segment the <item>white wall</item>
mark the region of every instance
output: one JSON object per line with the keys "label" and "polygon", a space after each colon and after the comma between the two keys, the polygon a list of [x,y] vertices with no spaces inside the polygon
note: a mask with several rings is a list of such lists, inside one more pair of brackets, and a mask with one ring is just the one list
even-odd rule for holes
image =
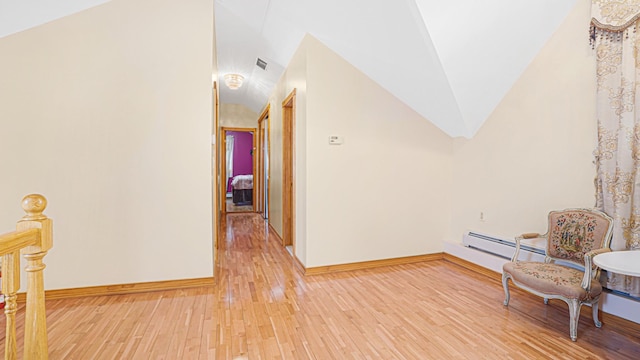
{"label": "white wall", "polygon": [[[460,246],[464,231],[471,230],[509,238],[525,232],[544,232],[547,228],[547,214],[550,210],[568,207],[592,207],[595,203],[593,180],[595,176],[592,153],[596,146],[595,81],[595,62],[594,53],[589,44],[586,30],[590,20],[590,0],[578,0],[572,12],[519,79],[475,137],[470,140],[456,139],[454,153],[454,184],[451,241],[445,244],[445,251],[498,272],[506,260]],[[639,321],[638,303],[610,293],[605,293],[600,303],[603,311],[635,322]],[[484,212],[485,221],[479,221],[479,212]]]}
{"label": "white wall", "polygon": [[[596,144],[595,92],[594,54],[589,44],[587,31],[590,19],[590,1],[579,0],[568,17],[523,74],[473,139],[456,139],[454,150],[453,201],[451,241],[461,241],[464,230],[473,230],[508,238],[524,232],[544,232],[546,228],[546,215],[550,210],[568,207],[592,207],[594,203],[594,185],[595,170],[592,153]],[[484,213],[484,221],[480,221],[480,212]]]}
{"label": "white wall", "polygon": [[[449,230],[451,207],[452,157],[452,139],[314,38],[308,37],[305,41],[307,46],[306,149],[306,266],[311,267],[409,256],[440,252]],[[330,135],[344,136],[344,144],[336,146],[327,144]]]}
{"label": "white wall", "polygon": [[[271,97],[271,208],[270,221],[277,232],[282,235],[282,101],[296,88],[295,155],[296,236],[294,253],[306,267],[311,267],[426,254],[442,251],[442,242],[449,228],[452,163],[452,139],[311,36],[306,35]],[[346,140],[342,146],[329,146],[329,135],[341,135]]]}
{"label": "white wall", "polygon": [[250,128],[257,128],[258,124],[258,114],[245,106],[240,104],[221,103],[219,107],[220,109],[220,126],[225,127]]}
{"label": "white wall", "polygon": [[295,242],[294,247],[296,257],[304,264],[306,260],[306,194],[307,190],[306,183],[306,119],[307,113],[306,109],[307,51],[306,40],[304,40],[296,51],[270,97],[269,101],[270,109],[269,135],[270,147],[270,191],[269,222],[277,233],[282,237],[283,219],[283,135],[282,103],[295,89],[296,93],[294,135],[294,167],[295,177],[294,181],[295,205]]}
{"label": "white wall", "polygon": [[[473,230],[508,237],[523,231],[544,231],[547,211],[558,208],[593,205],[593,177],[592,152],[595,141],[593,56],[584,30],[589,21],[589,2],[580,0],[569,17],[518,81],[476,136],[472,140],[451,139],[311,36],[305,38],[271,97],[271,224],[281,234],[282,138],[281,101],[297,87],[296,138],[296,256],[309,267],[418,255],[443,251],[443,241],[460,241],[465,230]],[[342,146],[329,146],[329,135],[341,135],[346,140]],[[485,221],[479,220],[481,211]]]}
{"label": "white wall", "polygon": [[10,231],[21,214],[19,203],[23,195],[34,192],[43,193],[49,200],[48,215],[54,219],[54,248],[46,258],[46,288],[52,289],[212,276],[213,252],[212,246],[211,137],[213,43],[213,6],[211,1],[145,0],[113,0],[108,3],[36,28],[0,39],[0,167],[3,177],[0,189],[0,230]]}

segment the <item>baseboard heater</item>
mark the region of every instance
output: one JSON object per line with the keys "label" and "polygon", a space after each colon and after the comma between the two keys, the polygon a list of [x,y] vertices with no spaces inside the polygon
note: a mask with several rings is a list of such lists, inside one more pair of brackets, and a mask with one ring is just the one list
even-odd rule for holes
{"label": "baseboard heater", "polygon": [[[488,235],[470,231],[463,235],[463,245],[469,248],[510,260],[515,251],[515,240],[503,239]],[[521,248],[519,260],[524,261],[544,261],[546,241],[546,239],[537,238],[539,239],[525,239],[521,240]],[[609,292],[615,295],[630,299],[636,301],[640,301],[640,297],[631,296],[629,293],[604,288]],[[576,265],[569,263],[564,263],[565,265],[574,267]]]}
{"label": "baseboard heater", "polygon": [[[515,251],[515,240],[505,239],[470,231],[464,234],[463,239],[463,244],[467,247],[507,259],[511,259]],[[530,261],[544,261],[546,239],[523,239],[521,242],[521,248],[519,260]]]}

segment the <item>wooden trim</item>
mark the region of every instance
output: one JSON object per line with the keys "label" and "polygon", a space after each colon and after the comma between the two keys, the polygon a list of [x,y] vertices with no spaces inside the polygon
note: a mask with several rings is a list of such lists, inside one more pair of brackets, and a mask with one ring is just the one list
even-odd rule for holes
{"label": "wooden trim", "polygon": [[256,130],[256,128],[250,128],[232,127],[222,127],[223,131],[227,131],[244,132],[255,132]]}
{"label": "wooden trim", "polygon": [[219,94],[217,81],[214,81],[213,86],[213,99],[214,103],[213,112],[213,135],[215,138],[215,143],[212,147],[214,162],[213,175],[213,194],[216,194],[213,204],[213,213],[215,233],[214,236],[214,255],[213,253],[214,263],[217,260],[219,241],[218,242],[221,230],[220,224],[221,210],[220,208],[222,199],[218,196],[220,191],[215,189],[220,189],[220,171],[219,173],[220,166],[219,147],[220,139],[219,116]]}
{"label": "wooden trim", "polygon": [[297,89],[295,87],[288,96],[282,101],[282,105],[283,107],[288,105],[289,102],[292,102],[293,98],[297,95],[296,94]]}
{"label": "wooden trim", "polygon": [[298,270],[304,275],[306,275],[306,269],[304,265],[297,257],[294,252],[293,256],[294,264],[297,270]]}
{"label": "wooden trim", "polygon": [[[435,253],[429,254],[405,257],[369,261],[308,268],[305,268],[302,263],[295,264],[300,267],[305,275],[314,275],[338,272],[358,270],[379,267],[407,264],[426,261],[443,260],[450,262],[463,267],[467,269],[486,276],[501,283],[501,274],[476,264],[447,253]],[[272,227],[272,229],[278,238],[279,236]]]}
{"label": "wooden trim", "polygon": [[268,171],[266,175],[267,177],[267,198],[266,200],[268,204],[267,211],[267,220],[269,224],[271,220],[271,210],[272,206],[271,199],[271,192],[272,187],[271,182],[271,168],[272,170],[271,161],[272,152],[271,145],[272,141],[271,136],[271,112],[269,106],[269,112],[266,125],[266,136],[268,140],[267,143],[268,162],[269,166],[268,167]]}
{"label": "wooden trim", "polygon": [[219,187],[218,190],[220,198],[220,218],[226,214],[226,194],[227,190],[228,182],[226,178],[226,138],[223,127],[220,127],[219,130],[218,152],[219,160],[218,169],[220,180],[218,184]]}
{"label": "wooden trim", "polygon": [[[267,104],[265,108],[260,115],[258,119],[258,125],[256,134],[257,140],[257,147],[256,151],[257,157],[257,168],[258,182],[254,181],[254,188],[257,189],[256,194],[257,199],[254,202],[256,205],[254,210],[262,215],[265,213],[264,209],[269,203],[269,199],[265,202],[265,191],[264,187],[265,183],[265,178],[270,181],[269,173],[265,173],[264,169],[265,165],[265,157],[264,148],[267,147],[266,156],[270,156],[270,144],[268,131],[268,127],[270,120],[270,104]],[[267,182],[266,194],[268,198],[269,195],[269,184]],[[265,136],[267,138],[265,147],[264,140]],[[257,187],[255,185],[257,182]]]}
{"label": "wooden trim", "polygon": [[484,267],[468,261],[447,253],[444,253],[443,259],[447,261],[463,267],[467,269],[486,276],[492,279],[501,283],[502,281],[502,274],[489,269]]}
{"label": "wooden trim", "polygon": [[254,182],[252,192],[252,208],[254,213],[256,210],[256,187],[255,180],[257,168],[257,163],[256,159],[257,155],[257,138],[259,137],[258,128],[255,128],[253,132],[252,139],[252,174]]}
{"label": "wooden trim", "polygon": [[292,245],[295,254],[296,243],[295,245],[295,223],[296,219],[295,215],[296,211],[295,204],[295,164],[296,160],[295,155],[295,133],[296,89],[294,88],[288,96],[282,101],[283,141],[283,192],[282,190],[283,227],[282,232],[283,246]]}
{"label": "wooden trim", "polygon": [[259,121],[261,121],[269,115],[270,108],[270,104],[267,104],[260,114],[259,117]]}
{"label": "wooden trim", "polygon": [[[92,296],[115,295],[119,295],[168,290],[182,289],[215,285],[215,281],[214,277],[199,278],[149,282],[111,285],[76,288],[52,290],[45,291],[45,296],[46,300],[62,299],[71,298]],[[26,293],[18,293],[18,301],[23,303],[26,299]]]}
{"label": "wooden trim", "polygon": [[429,254],[396,258],[369,261],[353,263],[341,264],[316,267],[306,268],[304,272],[305,275],[316,275],[323,274],[346,271],[350,271],[366,269],[380,267],[398,265],[408,264],[426,261],[443,260],[443,253],[435,253],[433,254]]}
{"label": "wooden trim", "polygon": [[256,133],[254,137],[256,146],[255,145],[254,160],[255,165],[254,178],[254,199],[253,197],[254,210],[256,213],[260,213],[263,206],[261,193],[262,193],[261,185],[262,183],[262,176],[263,169],[262,162],[263,158],[262,149],[262,120],[260,117],[258,120]]}

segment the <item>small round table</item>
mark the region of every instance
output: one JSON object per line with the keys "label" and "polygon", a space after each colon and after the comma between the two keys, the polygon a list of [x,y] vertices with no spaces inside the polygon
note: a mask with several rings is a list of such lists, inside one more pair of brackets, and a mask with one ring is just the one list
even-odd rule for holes
{"label": "small round table", "polygon": [[634,250],[628,251],[615,251],[599,254],[594,257],[593,261],[596,265],[605,270],[616,273],[633,276],[640,276],[640,251]]}

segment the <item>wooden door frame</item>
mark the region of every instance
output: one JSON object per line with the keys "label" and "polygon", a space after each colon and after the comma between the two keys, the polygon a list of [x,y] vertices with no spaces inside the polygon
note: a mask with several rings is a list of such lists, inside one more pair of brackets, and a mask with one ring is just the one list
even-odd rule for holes
{"label": "wooden door frame", "polygon": [[[267,181],[266,190],[267,204],[270,204],[270,183],[271,179],[270,172],[270,166],[266,175],[264,171],[265,154],[263,154],[263,143],[265,136],[267,139],[266,143],[267,151],[266,156],[271,156],[271,142],[269,141],[270,117],[270,103],[266,107],[262,112],[258,119],[257,138],[257,150],[256,152],[258,161],[256,174],[258,179],[254,183],[254,188],[256,188],[256,194],[257,200],[255,210],[258,213],[263,214],[264,210],[265,202],[263,193],[264,189],[265,175]],[[270,217],[270,207],[268,207],[267,216],[268,220]],[[258,184],[257,188],[255,184]]]}
{"label": "wooden door frame", "polygon": [[[220,127],[220,135],[221,139],[219,149],[221,155],[220,158],[221,160],[219,170],[220,168],[220,188],[219,186],[222,202],[221,211],[222,215],[227,213],[226,204],[227,183],[226,154],[226,135],[227,131],[244,132],[252,132],[253,134],[252,145],[254,153],[254,159],[252,162],[252,171],[255,178],[256,171],[256,163],[255,159],[256,145],[256,136],[257,132],[255,128]],[[255,180],[252,192],[252,208],[253,208],[252,212],[255,211],[255,199],[256,191]]]}
{"label": "wooden door frame", "polygon": [[[282,105],[283,137],[283,200],[283,232],[283,246],[293,245],[293,254],[295,254],[295,158],[295,131],[296,89],[293,89],[291,93],[283,100]],[[290,223],[287,227],[287,219],[289,219]]]}
{"label": "wooden door frame", "polygon": [[[220,188],[219,157],[218,147],[220,135],[219,122],[219,94],[217,82],[213,81],[213,101],[212,138],[213,177],[212,192],[212,204],[213,208],[212,211],[215,231],[213,248],[218,249],[221,230],[221,200],[218,196],[214,196],[216,193],[216,189]],[[214,250],[214,262],[217,257],[218,252]]]}

